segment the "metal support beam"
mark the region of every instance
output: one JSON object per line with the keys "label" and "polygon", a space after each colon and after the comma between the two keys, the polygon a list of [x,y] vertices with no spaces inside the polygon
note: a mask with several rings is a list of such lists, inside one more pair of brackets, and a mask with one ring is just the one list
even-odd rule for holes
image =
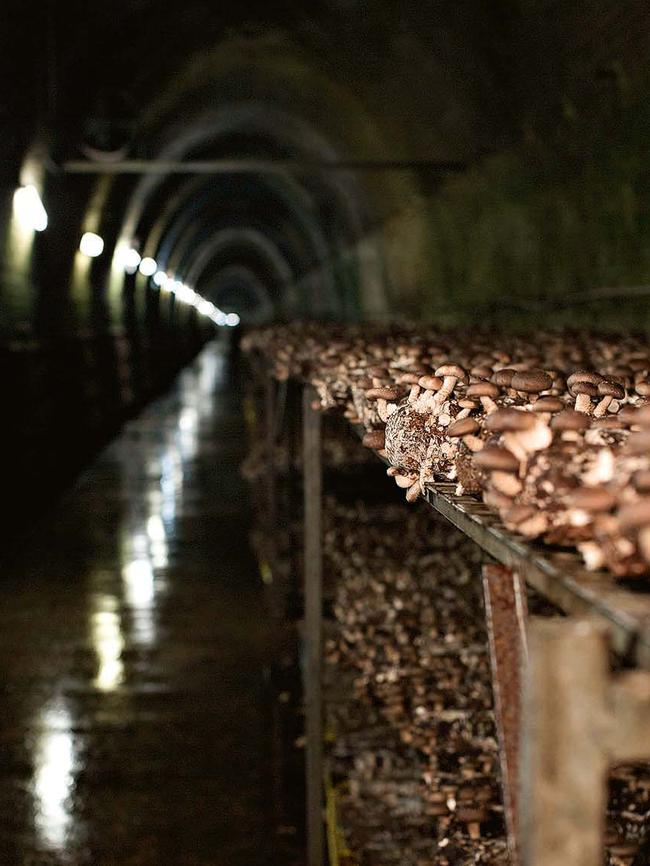
{"label": "metal support beam", "polygon": [[525,583],[517,573],[506,567],[495,563],[484,564],[482,572],[486,619],[489,642],[492,672],[492,680],[499,749],[505,817],[511,864],[519,866],[520,854],[518,847],[519,819],[519,743],[521,723],[522,685],[527,653],[526,621],[527,617],[527,605]]}
{"label": "metal support beam", "polygon": [[385,172],[418,170],[441,173],[454,173],[466,170],[466,164],[459,161],[449,160],[352,160],[266,159],[240,158],[235,159],[191,160],[184,161],[152,159],[148,160],[120,160],[113,162],[95,162],[87,160],[71,160],[63,163],[62,170],[68,174],[143,174],[156,175],[179,174],[201,174],[210,175],[248,172],[285,174],[289,172],[304,174],[319,172]]}
{"label": "metal support beam", "polygon": [[308,849],[307,866],[322,866],[324,837],[323,824],[323,732],[322,709],[322,646],[323,642],[322,601],[322,463],[321,416],[311,405],[317,396],[311,387],[305,387],[303,393],[304,532],[304,561],[305,647],[304,682],[306,733],[307,844]]}

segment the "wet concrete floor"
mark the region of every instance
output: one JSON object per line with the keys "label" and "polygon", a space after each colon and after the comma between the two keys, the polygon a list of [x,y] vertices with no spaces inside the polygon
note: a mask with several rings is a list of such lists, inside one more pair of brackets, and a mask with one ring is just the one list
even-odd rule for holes
{"label": "wet concrete floor", "polygon": [[276,643],[268,626],[255,564],[248,546],[248,499],[238,468],[245,449],[240,399],[220,350],[209,346],[169,394],[127,425],[120,437],[107,449],[0,574],[0,864],[66,864],[102,866],[231,866],[296,862],[277,833],[272,797],[269,675]]}

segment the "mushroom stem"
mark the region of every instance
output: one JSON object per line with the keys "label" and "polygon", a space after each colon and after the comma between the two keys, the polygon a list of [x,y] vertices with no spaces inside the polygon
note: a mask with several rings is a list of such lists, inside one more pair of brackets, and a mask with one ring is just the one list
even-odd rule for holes
{"label": "mushroom stem", "polygon": [[576,396],[575,411],[581,412],[585,414],[591,414],[591,397],[587,394],[579,394]]}
{"label": "mushroom stem", "polygon": [[435,401],[438,406],[442,405],[447,399],[452,392],[459,378],[455,376],[445,376],[443,380],[443,384],[439,391],[436,394]]}
{"label": "mushroom stem", "polygon": [[413,483],[411,487],[407,490],[406,495],[406,499],[409,503],[413,503],[418,499],[421,494],[421,486],[419,480]]}
{"label": "mushroom stem", "polygon": [[414,383],[411,387],[408,397],[408,402],[412,403],[419,397],[421,390],[420,386]]}
{"label": "mushroom stem", "polygon": [[598,418],[603,417],[606,413],[613,399],[612,395],[605,395],[599,402],[594,409],[593,412],[594,417]]}
{"label": "mushroom stem", "polygon": [[468,434],[462,438],[463,443],[468,447],[470,451],[475,452],[481,451],[485,444],[481,438],[472,434]]}
{"label": "mushroom stem", "polygon": [[499,408],[493,399],[487,396],[481,396],[480,401],[486,414],[490,414],[494,412]]}

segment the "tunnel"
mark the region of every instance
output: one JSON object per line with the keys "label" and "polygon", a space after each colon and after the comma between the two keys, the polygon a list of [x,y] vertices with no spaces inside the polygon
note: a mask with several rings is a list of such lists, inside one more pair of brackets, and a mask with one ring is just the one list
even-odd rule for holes
{"label": "tunnel", "polygon": [[[535,732],[525,726],[531,700],[559,741],[581,715],[547,708],[555,670],[539,648],[560,647],[559,622],[590,614],[608,631],[611,677],[649,666],[646,568],[650,559],[648,442],[650,201],[647,158],[650,17],[642,1],[479,0],[431,3],[346,0],[214,3],[203,0],[9,0],[0,14],[0,187],[0,356],[5,374],[1,461],[5,495],[0,654],[0,865],[356,866],[552,866],[573,850],[542,837],[552,814],[535,799],[545,784],[581,798],[571,773],[535,784]],[[567,826],[564,838],[582,840],[578,827],[598,826],[608,866],[643,866],[650,854],[648,750],[633,755],[604,746],[583,760],[608,787],[589,817]],[[521,640],[520,660],[501,655],[499,585],[518,617],[507,625]],[[646,719],[644,699],[634,691],[634,719]],[[517,681],[502,693],[503,664]],[[511,769],[526,759],[519,789]],[[609,683],[622,707],[629,692]],[[576,648],[590,637],[576,626]]]}

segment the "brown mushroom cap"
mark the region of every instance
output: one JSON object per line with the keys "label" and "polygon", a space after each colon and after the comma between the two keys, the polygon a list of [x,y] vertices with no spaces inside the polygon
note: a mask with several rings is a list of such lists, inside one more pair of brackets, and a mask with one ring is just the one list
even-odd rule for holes
{"label": "brown mushroom cap", "polygon": [[465,391],[466,396],[470,398],[488,397],[494,399],[501,394],[501,389],[495,383],[487,381],[482,381],[476,383],[470,384]]}
{"label": "brown mushroom cap", "polygon": [[645,455],[650,454],[650,429],[643,429],[643,430],[630,434],[625,446],[625,450],[628,454],[635,455]]}
{"label": "brown mushroom cap", "polygon": [[417,379],[417,384],[422,388],[426,390],[437,391],[443,386],[443,380],[437,376],[425,375]]}
{"label": "brown mushroom cap", "polygon": [[563,411],[566,407],[566,405],[563,401],[556,397],[546,396],[542,396],[532,405],[532,411],[538,413],[546,412],[551,413],[555,413]]}
{"label": "brown mushroom cap", "polygon": [[581,383],[593,384],[596,387],[603,378],[600,374],[591,371],[579,370],[570,375],[567,379],[567,385],[570,391],[573,393],[572,389],[574,385]]}
{"label": "brown mushroom cap", "polygon": [[577,381],[567,388],[573,396],[583,395],[587,395],[590,397],[597,397],[599,393],[597,385],[587,381]]}
{"label": "brown mushroom cap", "polygon": [[516,505],[506,511],[503,516],[504,521],[507,525],[516,526],[523,522],[535,516],[536,510],[533,506],[525,505]]}
{"label": "brown mushroom cap", "polygon": [[512,408],[501,408],[489,415],[485,420],[485,426],[487,430],[494,432],[519,431],[528,430],[535,426],[539,419],[535,419],[533,415],[524,411]]}
{"label": "brown mushroom cap", "polygon": [[637,491],[650,493],[650,470],[640,470],[635,473],[632,480],[634,486]]}
{"label": "brown mushroom cap", "polygon": [[492,381],[497,385],[503,387],[510,387],[512,379],[517,371],[510,368],[503,368],[495,372],[492,377]]}
{"label": "brown mushroom cap", "polygon": [[400,384],[408,384],[406,385],[418,384],[421,374],[412,372],[400,373],[396,378],[396,381]]}
{"label": "brown mushroom cap", "polygon": [[591,427],[600,429],[625,429],[626,424],[616,415],[611,415],[593,419]]}
{"label": "brown mushroom cap", "polygon": [[516,372],[513,376],[510,385],[513,389],[526,393],[537,393],[551,388],[553,383],[552,378],[542,370],[535,369]]}
{"label": "brown mushroom cap", "polygon": [[618,382],[609,378],[603,378],[598,384],[598,394],[601,396],[610,396],[617,400],[622,400],[625,396],[625,388]]}
{"label": "brown mushroom cap", "polygon": [[446,431],[447,436],[454,438],[476,433],[480,430],[480,426],[476,419],[469,417],[467,417],[460,420],[455,421],[449,425]]}
{"label": "brown mushroom cap", "polygon": [[614,507],[616,503],[616,497],[608,490],[602,487],[581,487],[568,494],[565,499],[567,505],[571,507],[591,512],[601,512],[608,511]]}
{"label": "brown mushroom cap", "polygon": [[397,388],[383,387],[370,388],[364,393],[367,400],[377,400],[382,399],[384,400],[395,401],[400,399],[401,393]]}
{"label": "brown mushroom cap", "polygon": [[448,377],[452,377],[467,384],[469,380],[466,372],[463,367],[456,364],[445,364],[435,369],[435,376],[444,378]]}
{"label": "brown mushroom cap", "polygon": [[622,407],[617,414],[617,417],[621,420],[628,426],[637,423],[636,419],[639,409],[635,406],[629,404]]}
{"label": "brown mushroom cap", "polygon": [[644,429],[650,429],[650,407],[649,403],[639,407],[637,410],[635,417],[635,422]]}
{"label": "brown mushroom cap", "polygon": [[489,379],[492,375],[493,371],[491,367],[486,365],[477,365],[472,367],[470,371],[471,375],[481,379]]}
{"label": "brown mushroom cap", "polygon": [[493,470],[509,472],[517,472],[519,469],[519,460],[508,450],[499,446],[493,445],[489,445],[473,455],[473,460],[478,467],[488,470]]}
{"label": "brown mushroom cap", "polygon": [[645,497],[633,503],[626,505],[619,510],[618,515],[619,523],[623,531],[639,528],[650,524],[650,497]]}
{"label": "brown mushroom cap", "polygon": [[571,430],[575,431],[587,429],[591,423],[590,418],[583,413],[570,409],[566,409],[554,415],[550,422],[552,429],[559,431],[566,431]]}

